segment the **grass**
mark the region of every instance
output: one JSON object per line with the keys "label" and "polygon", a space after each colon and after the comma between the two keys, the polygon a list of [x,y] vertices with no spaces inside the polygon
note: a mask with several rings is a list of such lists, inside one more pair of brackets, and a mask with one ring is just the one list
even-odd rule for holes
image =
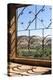
{"label": "grass", "polygon": [[51,59],[51,48],[47,47],[46,48],[45,46],[44,51],[43,53],[42,48],[40,48],[30,49],[30,51],[27,49],[19,49],[17,53],[19,53],[19,56],[28,57],[30,57],[36,59],[36,58],[39,59],[37,58],[42,59]]}

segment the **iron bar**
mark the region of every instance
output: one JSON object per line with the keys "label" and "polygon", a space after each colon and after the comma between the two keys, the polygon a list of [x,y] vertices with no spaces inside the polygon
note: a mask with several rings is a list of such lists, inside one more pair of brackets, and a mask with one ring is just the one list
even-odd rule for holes
{"label": "iron bar", "polygon": [[34,29],[22,30],[18,30],[18,32],[23,31],[33,30],[37,30],[48,29],[53,29],[53,28],[36,28],[38,29]]}
{"label": "iron bar", "polygon": [[44,29],[42,29],[42,52],[44,55]]}
{"label": "iron bar", "polygon": [[22,16],[23,12],[26,8],[26,7],[30,6],[28,5],[29,6],[25,6],[20,13],[17,18],[17,21],[20,16],[21,14]]}
{"label": "iron bar", "polygon": [[[35,30],[37,27],[37,16],[34,17],[36,17],[35,22]],[[37,14],[37,5],[35,5],[35,14]]]}
{"label": "iron bar", "polygon": [[30,30],[28,30],[29,34],[28,46],[28,51],[30,56]]}

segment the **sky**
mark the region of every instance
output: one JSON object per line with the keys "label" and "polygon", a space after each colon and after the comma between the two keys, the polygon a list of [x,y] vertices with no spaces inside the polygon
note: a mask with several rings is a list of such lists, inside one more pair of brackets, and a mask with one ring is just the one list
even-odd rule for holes
{"label": "sky", "polygon": [[[36,14],[37,14],[40,9],[42,9],[43,5],[31,5],[31,6],[27,6],[27,7],[25,7],[25,9],[24,9],[24,7],[21,8],[19,8],[16,10],[16,16],[17,16],[17,36],[27,35],[28,37],[29,31],[28,30],[30,30],[30,36],[36,35],[36,36],[42,36],[42,29],[39,30],[39,28],[45,28],[45,27],[48,27],[48,25],[50,24],[52,18],[52,7],[51,6],[45,5],[44,9],[43,9],[43,11],[40,12],[39,14],[37,15],[37,18],[33,21],[33,23],[31,23],[31,25],[29,27],[28,26],[30,22],[33,20]],[[44,36],[51,35],[51,29],[46,29],[44,30]],[[27,27],[28,27],[28,30],[25,31],[25,29],[27,29]],[[22,12],[23,9],[25,10]],[[20,15],[21,12],[23,13]],[[36,30],[36,29],[38,29]],[[20,16],[19,15],[20,15]],[[19,16],[19,17],[18,16]],[[51,26],[50,26],[51,27]],[[32,30],[33,29],[33,30]],[[23,30],[23,31],[22,31]]]}

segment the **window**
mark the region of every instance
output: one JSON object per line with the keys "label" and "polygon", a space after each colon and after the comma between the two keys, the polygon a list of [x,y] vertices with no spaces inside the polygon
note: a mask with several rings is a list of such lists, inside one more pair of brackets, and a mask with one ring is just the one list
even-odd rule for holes
{"label": "window", "polygon": [[28,5],[24,4],[26,5],[22,4],[8,4],[8,74],[9,76],[14,75],[20,75],[24,76],[22,75],[41,74],[50,74],[51,72],[51,53],[52,55],[51,48],[52,48],[51,46],[52,36],[51,34],[52,30],[51,32],[52,26],[51,28],[52,21],[51,12],[52,7],[47,5]]}
{"label": "window", "polygon": [[51,60],[51,22],[52,24],[51,19],[51,6],[43,5],[29,5],[31,6],[22,7],[17,9],[16,12],[16,16],[17,30],[17,56],[20,58],[24,58],[29,59],[27,58],[34,59],[40,59],[49,60],[47,59]]}

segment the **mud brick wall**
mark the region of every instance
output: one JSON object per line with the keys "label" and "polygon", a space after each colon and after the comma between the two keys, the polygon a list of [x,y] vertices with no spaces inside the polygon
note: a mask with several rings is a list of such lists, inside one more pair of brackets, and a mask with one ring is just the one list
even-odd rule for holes
{"label": "mud brick wall", "polygon": [[16,57],[17,49],[17,44],[16,37],[17,39],[16,35],[17,31],[16,33],[16,9],[24,6],[28,6],[25,4],[26,5],[22,4],[15,4],[11,3],[7,5],[8,11],[7,10],[8,16],[8,60],[11,58],[15,58]]}
{"label": "mud brick wall", "polygon": [[13,4],[8,4],[8,59],[9,59],[16,56],[16,9]]}

